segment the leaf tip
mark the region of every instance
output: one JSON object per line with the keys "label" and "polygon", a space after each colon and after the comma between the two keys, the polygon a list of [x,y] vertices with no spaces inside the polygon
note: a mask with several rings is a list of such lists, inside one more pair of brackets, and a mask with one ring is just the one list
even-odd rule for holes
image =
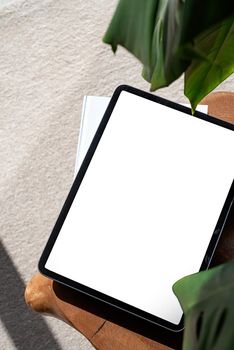
{"label": "leaf tip", "polygon": [[102,37],[102,41],[105,45],[106,44],[110,45],[113,52],[115,54],[117,50],[118,46],[118,44],[114,42],[107,37],[107,35],[104,35],[103,39]]}

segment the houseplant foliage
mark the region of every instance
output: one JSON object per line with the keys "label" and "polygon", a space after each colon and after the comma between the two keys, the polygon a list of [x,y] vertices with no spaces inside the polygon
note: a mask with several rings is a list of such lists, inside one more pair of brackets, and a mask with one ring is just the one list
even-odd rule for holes
{"label": "houseplant foliage", "polygon": [[181,304],[185,315],[185,327],[183,343],[183,350],[233,350],[234,348],[234,285],[234,262],[230,262],[212,269],[189,276],[183,278],[175,283],[173,289]]}
{"label": "houseplant foliage", "polygon": [[193,111],[201,99],[205,96],[230,75],[234,72],[234,1],[227,0],[120,0],[104,37],[102,41],[111,45],[114,53],[117,49],[118,45],[122,45],[140,60],[143,65],[142,75],[151,85],[151,91],[167,86],[178,78],[181,74],[185,72],[185,95],[189,98]]}

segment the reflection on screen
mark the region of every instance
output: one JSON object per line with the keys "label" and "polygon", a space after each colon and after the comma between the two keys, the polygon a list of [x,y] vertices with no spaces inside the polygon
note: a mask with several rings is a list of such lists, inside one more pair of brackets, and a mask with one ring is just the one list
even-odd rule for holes
{"label": "reflection on screen", "polygon": [[198,271],[204,256],[233,179],[233,135],[232,131],[187,115],[130,93],[122,91],[78,192],[46,264],[46,268],[175,324],[180,322],[182,311],[177,300],[172,291],[172,286],[175,281],[184,276]]}

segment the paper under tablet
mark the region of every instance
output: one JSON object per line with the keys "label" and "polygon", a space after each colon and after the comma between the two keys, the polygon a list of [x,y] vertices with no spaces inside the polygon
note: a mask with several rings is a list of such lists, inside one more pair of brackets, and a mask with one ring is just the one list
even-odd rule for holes
{"label": "paper under tablet", "polygon": [[172,290],[172,286],[176,280],[184,276],[198,271],[200,267],[229,190],[233,181],[234,167],[233,156],[234,142],[232,130],[227,129],[191,116],[123,90],[117,102],[75,198],[45,265],[47,269],[175,324],[179,323],[183,312]]}

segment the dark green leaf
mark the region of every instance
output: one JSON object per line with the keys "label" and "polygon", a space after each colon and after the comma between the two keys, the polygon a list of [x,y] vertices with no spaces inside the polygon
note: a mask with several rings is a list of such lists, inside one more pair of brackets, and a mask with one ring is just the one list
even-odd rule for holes
{"label": "dark green leaf", "polygon": [[104,37],[104,42],[110,44],[114,52],[116,51],[118,44],[123,46],[137,57],[143,64],[146,71],[151,71],[152,61],[151,63],[152,49],[152,41],[155,25],[155,17],[157,12],[158,2],[157,0],[120,0],[114,16]]}
{"label": "dark green leaf", "polygon": [[189,276],[182,279],[175,283],[173,289],[180,302],[185,314],[185,328],[183,346],[183,350],[234,350],[234,261],[212,269]]}
{"label": "dark green leaf", "polygon": [[[183,0],[120,0],[112,20],[103,40],[112,46],[114,52],[120,44],[135,55],[143,64],[143,75],[145,79],[151,83],[151,90],[166,86],[178,78],[189,67],[186,77],[186,83],[188,81],[186,88],[186,93],[191,100],[192,106],[195,106],[200,97],[196,96],[204,96],[210,88],[214,87],[224,79],[232,72],[229,61],[231,50],[233,46],[228,38],[224,47],[220,48],[219,63],[220,70],[213,70],[212,74],[208,76],[206,85],[202,86],[190,85],[190,76],[192,77],[193,70],[199,66],[198,61],[209,66],[212,62],[208,56],[212,52],[216,49],[222,35],[223,39],[226,32],[224,28],[230,21],[234,13],[234,8],[233,1],[227,0]],[[212,39],[203,51],[201,48],[201,39],[209,32],[212,37],[213,30],[220,28],[220,23],[223,23],[222,34],[213,36]],[[209,89],[206,88],[207,84],[209,84]],[[209,81],[210,78],[214,83]]]}
{"label": "dark green leaf", "polygon": [[[204,97],[229,76],[234,72],[234,17],[221,22],[198,37],[195,41],[195,48],[201,53],[201,57],[193,60],[185,75],[185,94],[190,100],[194,111],[199,101]],[[202,55],[206,56],[203,60]]]}

